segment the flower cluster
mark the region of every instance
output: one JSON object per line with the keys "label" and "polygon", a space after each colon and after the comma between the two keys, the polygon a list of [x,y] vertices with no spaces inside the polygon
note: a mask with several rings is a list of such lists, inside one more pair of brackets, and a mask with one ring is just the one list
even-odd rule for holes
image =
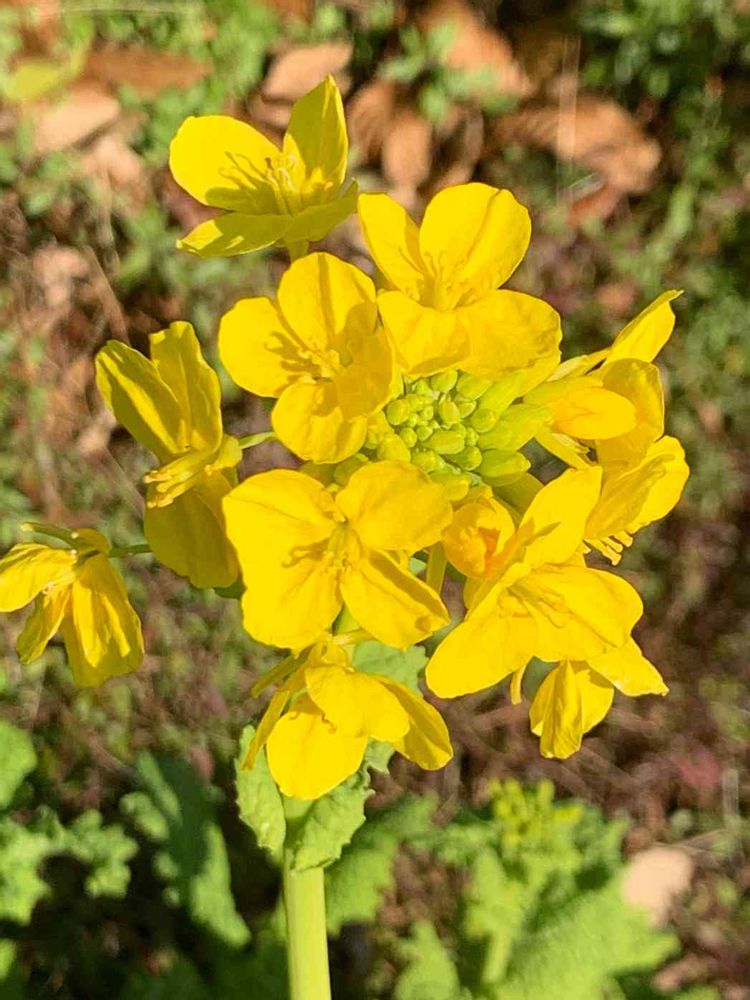
{"label": "flower cluster", "polygon": [[[442,768],[453,752],[443,719],[417,689],[356,667],[356,646],[372,639],[401,650],[434,636],[425,680],[432,693],[444,699],[486,689],[508,678],[513,701],[522,699],[525,669],[535,658],[549,667],[531,702],[530,721],[545,756],[567,757],[607,712],[616,689],[627,696],[667,692],[662,678],[631,637],[643,607],[633,585],[601,565],[618,563],[637,531],[667,514],[678,501],[689,472],[679,442],[664,434],[664,393],[654,359],[673,331],[672,291],[659,296],[602,351],[561,362],[561,317],[539,297],[503,288],[529,248],[530,216],[510,192],[476,182],[447,188],[432,199],[419,226],[393,199],[345,187],[347,140],[340,95],[330,78],[295,104],[281,150],[249,125],[220,116],[187,119],[171,145],[171,171],[189,193],[224,212],[196,229],[179,244],[196,255],[232,255],[280,244],[291,256],[275,297],[242,298],[221,319],[217,339],[222,364],[239,387],[272,401],[269,432],[239,440],[223,431],[219,382],[188,323],[177,323],[150,338],[150,359],[117,341],[104,345],[96,360],[98,388],[121,424],[157,458],[146,478],[145,536],[153,556],[197,587],[227,588],[241,576],[243,625],[253,638],[290,652],[255,688],[278,684],[246,756],[248,769],[263,751],[283,793],[306,800],[322,795],[360,767],[369,740],[384,742],[424,768]],[[65,546],[17,544],[0,563],[0,611],[36,603],[17,643],[22,659],[32,659],[60,627],[77,680],[86,685],[137,667],[142,655],[140,630],[102,535],[88,529],[52,532]],[[375,280],[354,265],[307,247],[356,210],[373,261]],[[237,479],[242,449],[274,435],[302,464]],[[462,582],[465,612],[452,630],[443,595],[446,572]],[[544,450],[543,480],[532,473],[531,458]]]}

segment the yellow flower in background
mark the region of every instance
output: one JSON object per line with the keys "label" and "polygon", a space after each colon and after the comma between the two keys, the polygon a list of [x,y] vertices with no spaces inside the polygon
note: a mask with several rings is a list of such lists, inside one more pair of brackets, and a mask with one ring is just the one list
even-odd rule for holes
{"label": "yellow flower in background", "polygon": [[241,300],[220,320],[219,352],[226,369],[238,385],[260,396],[279,397],[272,414],[273,428],[280,440],[301,458],[318,462],[337,462],[355,453],[365,441],[369,416],[379,411],[391,396],[395,365],[390,344],[379,322],[374,287],[370,279],[357,268],[327,253],[315,253],[294,262],[280,280],[277,302],[262,297]]}
{"label": "yellow flower in background", "polygon": [[265,746],[271,772],[284,795],[307,800],[322,796],[356,771],[361,764],[370,738],[385,742],[424,769],[436,769],[444,766],[452,756],[450,738],[444,722],[434,707],[404,685],[385,676],[356,671],[346,649],[328,639],[315,645],[288,680],[275,693],[248,749],[243,768],[252,769],[259,751]]}
{"label": "yellow flower in background", "polygon": [[538,689],[530,709],[531,730],[541,739],[540,748],[544,757],[567,758],[580,749],[583,735],[604,719],[612,703],[615,690],[632,697],[648,694],[666,694],[668,690],[657,669],[648,661],[634,641],[630,640],[620,648],[592,658],[588,662],[562,661],[551,670]]}
{"label": "yellow flower in background", "polygon": [[428,205],[419,228],[401,206],[385,194],[361,195],[357,206],[369,252],[390,286],[378,298],[381,315],[394,343],[398,361],[407,375],[428,375],[455,367],[481,377],[500,378],[512,371],[527,370],[532,385],[554,370],[559,360],[560,320],[554,309],[538,298],[518,292],[497,289],[511,277],[528,249],[531,227],[528,212],[510,193],[477,182],[443,189]]}
{"label": "yellow flower in background", "polygon": [[435,591],[408,571],[407,556],[437,541],[451,518],[451,506],[442,488],[414,466],[392,460],[367,464],[352,475],[345,487],[333,494],[320,482],[298,471],[276,470],[252,476],[233,490],[224,500],[227,533],[238,555],[246,589],[242,601],[245,628],[253,637],[268,644],[299,649],[318,641],[345,604],[360,626],[384,643],[403,649],[427,636],[448,622],[448,613]]}
{"label": "yellow flower in background", "polygon": [[[468,583],[466,593],[468,609],[465,619],[443,640],[427,666],[426,679],[429,687],[440,697],[453,697],[487,688],[524,667],[533,656],[551,662],[565,659],[585,660],[624,645],[643,610],[639,596],[627,582],[610,573],[585,566],[581,555],[586,521],[599,496],[602,470],[594,468],[581,471],[569,470],[542,488],[534,497],[517,527],[498,501],[492,501],[497,526],[487,534],[486,578]],[[449,531],[446,553],[454,559]],[[477,562],[475,536],[470,551]]]}
{"label": "yellow flower in background", "polygon": [[144,478],[148,485],[143,531],[156,558],[199,588],[229,586],[238,576],[238,565],[232,549],[226,540],[221,501],[237,481],[235,468],[242,456],[237,439],[223,433],[219,379],[201,355],[199,343],[190,323],[179,322],[150,336],[151,360],[118,341],[109,341],[96,356],[96,384],[109,408],[132,436],[155,454],[162,465]]}
{"label": "yellow flower in background", "polygon": [[140,622],[129,602],[121,576],[109,561],[110,543],[97,531],[88,528],[70,532],[57,528],[38,526],[41,530],[66,542],[69,548],[57,548],[43,543],[21,543],[14,546],[0,561],[0,613],[19,610],[33,601],[34,606],[15,645],[20,658],[25,664],[37,659],[57,632],[61,632],[75,681],[80,686],[96,686],[109,678],[136,670],[141,664],[144,653]]}
{"label": "yellow flower in background", "polygon": [[184,121],[170,145],[170,168],[177,183],[202,204],[225,210],[223,214],[196,227],[177,245],[195,254],[210,257],[243,254],[282,242],[299,256],[310,241],[318,241],[356,209],[357,188],[355,182],[343,189],[349,148],[342,99],[335,82],[330,76],[292,106],[290,121],[280,149],[250,124],[222,115],[191,117]]}

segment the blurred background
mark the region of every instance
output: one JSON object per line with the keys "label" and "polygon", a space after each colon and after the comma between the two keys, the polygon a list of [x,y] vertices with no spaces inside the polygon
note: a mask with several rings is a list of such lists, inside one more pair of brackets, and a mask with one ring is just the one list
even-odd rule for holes
{"label": "blurred background", "polygon": [[[13,545],[26,518],[103,528],[119,546],[140,542],[140,481],[149,459],[113,422],[93,387],[93,354],[111,336],[145,350],[148,334],[179,318],[192,321],[214,365],[217,318],[239,297],[272,292],[285,264],[275,253],[204,262],[175,250],[175,240],[208,214],[173,182],[167,167],[168,144],[184,116],[233,113],[278,138],[294,101],[331,72],[345,95],[354,173],[363,189],[387,190],[417,214],[440,187],[475,179],[511,189],[533,214],[533,245],[512,286],[543,296],[563,314],[567,355],[600,348],[663,288],[681,288],[676,332],[659,359],[668,398],[668,430],[684,443],[692,472],[683,500],[664,525],[642,531],[621,567],[643,595],[648,610],[637,638],[672,688],[668,698],[620,701],[568,762],[544,761],[528,728],[527,706],[512,707],[504,689],[441,704],[454,736],[456,759],[438,775],[422,775],[401,759],[377,778],[368,809],[382,840],[362,843],[338,881],[369,897],[332,917],[336,996],[434,1000],[495,996],[557,1000],[750,997],[750,175],[750,4],[745,0],[424,0],[267,0],[0,1],[0,548]],[[273,659],[242,632],[237,605],[134,558],[125,567],[132,598],[143,619],[148,657],[140,673],[92,691],[75,691],[58,644],[27,669],[12,651],[23,615],[0,619],[0,999],[23,998],[273,998],[285,996],[274,910],[279,881],[234,806],[234,759],[240,732],[256,711],[248,688]],[[425,824],[438,828],[458,815],[505,824],[493,850],[504,866],[498,886],[544,884],[549,914],[560,885],[590,886],[628,859],[628,891],[665,930],[650,960],[625,959],[596,985],[564,986],[553,966],[550,991],[474,992],[445,956],[509,932],[508,911],[478,906],[470,878],[488,859],[431,847]],[[223,373],[227,431],[240,435],[268,427],[264,405],[235,389]],[[496,947],[538,955],[530,896],[518,895],[514,926],[524,930]],[[333,231],[323,247],[370,268],[355,219]],[[273,444],[246,454],[244,472],[289,461]],[[432,820],[411,815],[418,801],[429,802]]]}

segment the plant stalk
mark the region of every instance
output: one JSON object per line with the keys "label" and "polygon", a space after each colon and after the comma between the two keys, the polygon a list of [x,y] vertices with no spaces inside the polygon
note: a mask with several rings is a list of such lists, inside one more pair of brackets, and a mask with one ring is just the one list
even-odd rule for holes
{"label": "plant stalk", "polygon": [[293,870],[291,852],[287,849],[284,854],[283,875],[283,896],[286,915],[289,1000],[331,1000],[326,924],[324,882],[324,871],[321,866],[300,871]]}

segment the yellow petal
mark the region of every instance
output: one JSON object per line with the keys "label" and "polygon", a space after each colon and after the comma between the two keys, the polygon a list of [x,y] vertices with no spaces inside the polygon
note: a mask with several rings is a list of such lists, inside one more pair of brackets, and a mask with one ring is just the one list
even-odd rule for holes
{"label": "yellow petal", "polygon": [[274,201],[267,177],[268,160],[276,160],[279,149],[261,133],[250,125],[228,116],[218,115],[188,117],[180,127],[170,146],[170,169],[177,183],[203,204],[236,211],[253,213],[274,210]]}
{"label": "yellow petal", "polygon": [[454,567],[469,577],[482,577],[491,571],[493,557],[502,550],[515,531],[513,520],[506,508],[493,498],[484,497],[476,501],[464,504],[456,511],[450,524],[444,533],[442,542],[447,558]]}
{"label": "yellow petal", "polygon": [[57,582],[62,582],[69,576],[76,559],[75,554],[69,550],[53,548],[44,544],[32,543],[21,543],[12,547],[8,553],[0,559],[0,612],[9,612],[17,610],[29,603],[46,587]]}
{"label": "yellow petal", "polygon": [[273,213],[259,215],[230,212],[201,223],[177,243],[178,248],[205,258],[241,255],[268,247],[284,239],[292,223],[293,216]]}
{"label": "yellow petal", "polygon": [[234,551],[227,538],[221,502],[233,485],[232,478],[220,473],[203,477],[198,486],[175,499],[168,507],[154,507],[147,504],[144,519],[144,534],[155,557],[179,575],[186,576],[196,588],[229,587],[239,576],[239,568]]}
{"label": "yellow petal", "polygon": [[298,669],[273,695],[265,712],[247,749],[245,757],[241,765],[241,770],[250,770],[254,765],[258,754],[265,746],[272,731],[284,712],[293,695],[300,690],[304,683],[304,671]]}
{"label": "yellow petal", "polygon": [[403,685],[386,678],[381,678],[382,682],[389,688],[394,697],[398,699],[409,719],[410,725],[405,735],[399,739],[391,741],[399,752],[422,768],[428,770],[439,769],[446,765],[453,755],[453,751],[447,726],[438,711],[419,695],[411,691]]}
{"label": "yellow petal", "polygon": [[177,398],[158,373],[155,365],[137,351],[117,341],[109,340],[98,353],[95,360],[97,386],[105,402],[118,420],[138,442],[150,450],[163,462],[182,450],[187,443],[185,425]]}
{"label": "yellow petal", "polygon": [[559,345],[562,335],[560,317],[554,309],[541,299],[519,292],[501,290],[490,293],[476,303],[457,309],[457,320],[468,336],[471,351],[461,367],[472,375],[495,380],[519,370],[529,369],[541,363],[551,369],[559,362]]}
{"label": "yellow petal", "polygon": [[399,364],[407,374],[414,376],[430,375],[456,366],[468,355],[469,343],[465,329],[458,324],[455,312],[442,312],[419,304],[399,291],[386,291],[378,295],[378,305],[383,323],[390,337]]}
{"label": "yellow petal", "polygon": [[622,647],[592,658],[589,662],[591,669],[600,674],[619,691],[628,696],[638,696],[646,694],[666,694],[668,689],[656,667],[645,657],[635,641],[631,637]]}
{"label": "yellow petal", "polygon": [[311,699],[338,731],[344,735],[366,737],[392,743],[405,735],[410,728],[410,720],[398,697],[377,677],[332,665],[308,665],[305,670],[305,680],[307,691]]}
{"label": "yellow petal", "polygon": [[144,652],[140,621],[131,606],[121,577],[104,555],[95,555],[76,567],[75,580],[70,589],[68,612],[62,622],[62,633],[74,679],[79,686],[96,686],[109,678],[134,671],[141,665]]}
{"label": "yellow petal", "polygon": [[297,471],[278,469],[252,476],[233,489],[224,500],[224,510],[229,536],[242,559],[262,558],[265,549],[273,559],[284,547],[290,550],[311,548],[329,538],[336,524],[333,498],[323,485],[311,477]]}
{"label": "yellow petal", "polygon": [[428,476],[415,466],[397,461],[380,461],[365,465],[352,475],[346,487],[339,492],[336,498],[336,506],[368,547],[386,550],[402,550],[412,553],[438,540],[442,532],[451,521],[452,508],[443,488],[430,480]]}
{"label": "yellow petal", "polygon": [[384,553],[370,551],[362,554],[355,564],[346,566],[341,579],[341,595],[346,606],[359,624],[376,638],[388,645],[403,649],[420,641],[447,623],[450,616],[435,591],[398,564],[394,559]]}
{"label": "yellow petal", "polygon": [[635,426],[637,418],[635,407],[626,397],[603,387],[590,387],[573,391],[559,399],[551,408],[554,429],[563,434],[588,440],[616,437],[629,431]]}
{"label": "yellow petal", "polygon": [[603,465],[618,463],[634,464],[642,458],[650,445],[662,436],[664,429],[664,398],[660,375],[657,367],[651,363],[630,359],[605,364],[601,371],[604,387],[628,399],[635,409],[635,426],[627,433],[596,441],[597,457]]}
{"label": "yellow petal", "polygon": [[481,613],[470,614],[441,642],[426,668],[426,681],[429,687],[439,698],[450,698],[482,690],[495,684],[526,665],[533,654],[536,636],[536,627],[532,618],[522,604],[507,594],[481,607]]}
{"label": "yellow petal", "polygon": [[358,451],[364,442],[367,431],[367,416],[360,416],[346,419],[340,405],[335,384],[327,381],[314,382],[298,382],[284,389],[272,413],[272,426],[279,439],[292,451],[302,459],[323,463],[331,463],[341,461]]}
{"label": "yellow petal", "polygon": [[295,261],[282,277],[278,291],[278,302],[284,318],[305,347],[315,353],[341,350],[349,337],[369,337],[373,334],[377,320],[377,307],[374,287],[370,278],[357,268],[328,253],[313,253]]}
{"label": "yellow petal", "polygon": [[27,663],[31,662],[40,656],[51,639],[59,629],[69,601],[69,587],[57,587],[44,594],[37,595],[32,613],[27,619],[16,643],[16,649],[22,662]]}
{"label": "yellow petal", "polygon": [[172,392],[177,400],[186,428],[187,443],[194,449],[217,449],[222,442],[223,430],[221,411],[221,391],[218,376],[205,360],[192,325],[186,322],[174,322],[166,329],[149,336],[151,359],[159,376]]}
{"label": "yellow petal", "polygon": [[563,661],[549,673],[538,690],[531,707],[530,716],[532,731],[541,737],[541,751],[544,756],[565,759],[580,749],[583,734],[602,721],[611,706],[614,690],[609,683],[596,675],[584,664]]}
{"label": "yellow petal", "polygon": [[359,197],[358,210],[362,230],[371,255],[377,266],[392,286],[411,298],[417,300],[421,299],[426,285],[426,266],[422,260],[419,248],[419,229],[403,207],[386,194],[364,194]]}
{"label": "yellow petal", "polygon": [[312,375],[316,370],[309,359],[300,355],[300,343],[287,326],[275,303],[264,297],[239,300],[221,319],[218,337],[219,356],[230,376],[241,387],[259,396],[278,397],[284,389],[305,375]]}
{"label": "yellow petal", "polygon": [[304,166],[308,186],[322,190],[328,185],[338,188],[343,183],[346,172],[348,153],[348,139],[341,95],[333,78],[329,75],[317,86],[294,103],[283,144],[283,152],[292,157],[298,157]]}
{"label": "yellow petal", "polygon": [[676,289],[664,292],[651,303],[617,335],[608,353],[608,360],[613,361],[623,358],[633,358],[652,362],[671,335],[676,320],[670,302],[682,293]]}
{"label": "yellow petal", "polygon": [[380,410],[393,394],[393,385],[395,374],[394,356],[390,341],[382,327],[367,335],[346,332],[343,338],[344,349],[351,358],[351,362],[334,379],[337,397],[343,413],[349,419],[362,415],[370,415]]}
{"label": "yellow petal", "polygon": [[564,659],[586,660],[625,643],[643,611],[641,599],[629,583],[611,573],[578,565],[539,568],[513,588],[513,593],[521,599],[537,624],[535,655],[548,662]]}
{"label": "yellow petal", "polygon": [[419,243],[422,257],[436,276],[437,282],[459,283],[472,290],[472,301],[504,284],[524,257],[530,241],[531,225],[528,212],[509,192],[478,183],[472,183],[447,188],[439,192],[427,206],[419,235]]}
{"label": "yellow petal", "polygon": [[356,208],[358,189],[356,182],[352,182],[339,196],[320,203],[309,204],[291,216],[288,226],[284,233],[283,241],[287,244],[303,242],[316,242],[322,240],[328,233],[352,214]]}
{"label": "yellow petal", "polygon": [[275,724],[267,743],[267,754],[270,770],[280,789],[286,796],[306,800],[315,799],[327,793],[356,771],[362,761],[368,738],[344,736],[329,723],[307,695],[301,695],[290,711]]}

